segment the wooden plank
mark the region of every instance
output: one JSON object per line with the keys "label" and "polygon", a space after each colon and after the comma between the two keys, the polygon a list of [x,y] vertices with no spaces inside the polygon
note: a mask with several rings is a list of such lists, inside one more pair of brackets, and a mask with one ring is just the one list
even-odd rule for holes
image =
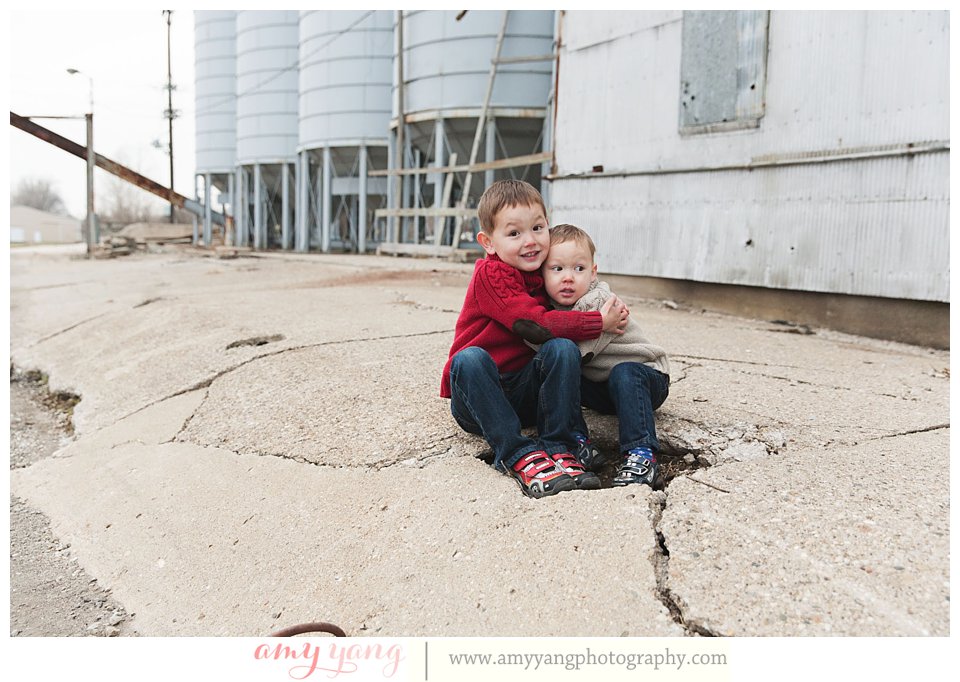
{"label": "wooden plank", "polygon": [[427,174],[461,172],[476,172],[490,170],[498,170],[529,165],[536,165],[553,159],[553,152],[542,152],[539,153],[506,158],[488,162],[481,162],[470,165],[453,165],[441,167],[431,167],[414,169],[406,168],[373,170],[368,172],[368,177],[400,175],[410,175],[427,172]]}
{"label": "wooden plank", "polygon": [[[448,206],[451,196],[454,177],[454,173],[450,172],[446,176],[442,196],[441,204],[438,208],[444,208]],[[434,222],[434,242],[435,246],[440,246],[442,242],[445,221],[440,219],[440,215],[433,218]],[[455,165],[458,157],[457,152],[450,153],[450,162]]]}
{"label": "wooden plank", "polygon": [[551,54],[536,55],[501,58],[497,60],[497,65],[545,61],[551,61],[555,59],[556,55],[551,53]]}
{"label": "wooden plank", "polygon": [[469,219],[477,216],[477,208],[446,207],[448,208],[424,207],[425,208],[382,209],[376,209],[374,213],[376,218],[389,217],[455,217],[462,216]]}
{"label": "wooden plank", "polygon": [[404,255],[424,257],[446,258],[452,261],[467,263],[485,257],[484,252],[476,249],[456,248],[444,245],[438,248],[428,244],[414,244],[390,242],[383,242],[377,248],[377,255]]}
{"label": "wooden plank", "polygon": [[386,254],[407,255],[432,256],[436,257],[451,256],[454,251],[453,247],[447,246],[436,246],[432,244],[419,244],[388,242],[384,242],[378,245],[377,250],[378,255]]}
{"label": "wooden plank", "polygon": [[[479,149],[479,144],[484,130],[497,71],[497,63],[500,58],[510,11],[504,9],[502,22],[496,45],[495,45],[484,103],[479,117],[469,160],[469,166],[475,166]],[[468,200],[474,171],[472,169],[467,171],[464,181],[459,206],[465,206]],[[452,240],[452,247],[458,247],[463,224],[463,217],[458,217],[455,222]]]}

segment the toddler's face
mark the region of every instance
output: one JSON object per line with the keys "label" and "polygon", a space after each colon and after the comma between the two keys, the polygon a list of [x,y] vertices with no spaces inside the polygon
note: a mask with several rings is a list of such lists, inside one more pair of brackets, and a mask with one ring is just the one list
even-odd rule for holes
{"label": "toddler's face", "polygon": [[557,303],[567,306],[572,305],[588,291],[591,283],[596,277],[597,267],[593,262],[588,248],[574,240],[552,244],[543,267],[543,275],[547,294]]}

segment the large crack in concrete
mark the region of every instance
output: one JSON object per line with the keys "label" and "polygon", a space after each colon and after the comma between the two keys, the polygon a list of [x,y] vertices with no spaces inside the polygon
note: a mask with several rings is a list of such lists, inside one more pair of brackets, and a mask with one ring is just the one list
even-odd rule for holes
{"label": "large crack in concrete", "polygon": [[[661,435],[666,471],[657,483],[650,499],[650,506],[655,549],[650,556],[655,576],[657,597],[670,614],[673,620],[690,636],[721,637],[706,624],[688,616],[686,602],[670,588],[669,572],[670,552],[661,528],[661,523],[668,504],[670,483],[677,478],[683,477],[725,495],[731,492],[695,477],[696,470],[732,466],[738,463],[736,459],[728,456],[726,451],[739,445],[754,442],[760,444],[766,451],[766,456],[780,455],[786,449],[786,441],[782,437],[773,442],[762,438],[763,433],[758,426],[741,423],[727,426],[702,423],[686,418],[679,418],[680,423],[685,423],[707,434],[715,434],[712,442],[699,447],[667,432]],[[686,466],[681,469],[669,469],[670,459],[683,458]],[[726,444],[717,441],[718,436],[727,438]]]}
{"label": "large crack in concrete", "polygon": [[111,313],[105,312],[98,315],[82,320],[67,327],[42,337],[31,344],[29,347],[34,347],[44,342],[63,334],[83,325],[103,317]]}
{"label": "large crack in concrete", "polygon": [[672,591],[669,584],[669,561],[670,553],[660,528],[662,517],[667,505],[668,494],[665,490],[654,492],[650,500],[650,506],[652,518],[652,529],[654,536],[656,549],[651,553],[651,562],[653,566],[656,583],[657,596],[677,624],[684,629],[687,636],[695,636],[714,637],[719,635],[711,630],[704,624],[691,619],[685,614],[686,605],[681,598]]}
{"label": "large crack in concrete", "polygon": [[253,362],[286,353],[328,346],[417,337],[451,333],[453,330],[446,329],[426,332],[418,332],[407,334],[390,335],[352,339],[344,339],[287,347],[256,355],[234,365],[219,371],[211,376],[196,383],[155,400],[119,417],[116,421],[120,421],[162,402],[197,390],[209,388],[215,381]]}
{"label": "large crack in concrete", "polygon": [[905,431],[901,431],[894,433],[886,434],[873,438],[865,439],[863,442],[901,437],[916,434],[934,431],[948,429],[950,428],[950,422]]}
{"label": "large crack in concrete", "polygon": [[[651,524],[655,548],[650,556],[656,583],[656,596],[673,619],[688,636],[721,636],[706,624],[691,617],[684,599],[672,590],[670,583],[670,551],[661,527],[669,502],[671,481],[682,476],[720,494],[730,494],[730,491],[697,478],[694,474],[701,469],[731,465],[739,462],[734,452],[739,446],[765,450],[765,456],[779,455],[786,449],[786,438],[773,426],[765,426],[744,422],[729,424],[710,423],[670,414],[666,419],[676,427],[662,433],[663,455],[662,476],[650,498]],[[175,436],[164,443],[178,442],[210,396],[210,387],[219,379],[251,363],[286,353],[322,347],[451,333],[449,329],[434,331],[329,341],[277,349],[250,357],[189,386],[147,404],[121,417],[120,421],[162,402],[193,391],[206,390],[199,404],[185,420]],[[355,467],[377,471],[397,466],[412,466],[424,468],[451,451],[450,443],[459,437],[456,432],[427,444],[417,456],[408,457],[403,454]],[[687,379],[691,371],[705,366],[700,361],[759,367],[801,368],[788,365],[695,356],[677,356],[682,368],[674,383]],[[239,456],[271,456],[324,468],[344,468],[275,452],[239,451],[219,444],[216,449],[227,450]],[[739,370],[741,374],[788,382],[792,384],[846,390],[853,390],[844,386],[830,386],[763,372]],[[949,422],[878,436],[867,440],[887,439],[949,428]],[[422,305],[399,292],[396,303],[434,312],[454,313],[458,311]],[[107,313],[80,322],[37,341],[41,342],[103,316]],[[777,424],[787,426],[785,422],[774,419]],[[680,430],[677,425],[689,427]]]}
{"label": "large crack in concrete", "polygon": [[[668,508],[671,482],[678,477],[683,477],[722,494],[732,492],[697,478],[694,474],[701,469],[730,466],[739,462],[727,456],[728,449],[747,443],[756,442],[766,449],[768,456],[781,454],[786,448],[785,439],[767,440],[761,427],[743,422],[727,425],[703,422],[670,414],[667,418],[677,424],[685,424],[699,433],[709,435],[709,442],[690,442],[684,434],[667,431],[662,432],[664,474],[650,497],[651,525],[655,547],[650,556],[655,578],[656,596],[673,619],[688,636],[723,636],[712,630],[708,624],[692,618],[682,597],[673,591],[670,584],[670,551],[661,528],[663,518]],[[323,346],[448,333],[449,329],[420,333],[325,342],[275,350],[252,357],[205,380],[150,404],[154,405],[194,390],[207,389],[219,378],[252,362],[284,353]],[[360,466],[355,468],[380,470],[396,466],[413,466],[423,468],[450,451],[449,442],[456,440],[459,434],[453,433],[432,443],[417,457],[396,457]],[[344,468],[277,453],[240,451],[220,445],[217,449],[225,449],[239,456],[269,456],[282,458],[322,468]],[[878,437],[889,438],[949,428],[949,422]],[[207,390],[200,404],[186,419],[176,435],[166,443],[176,442],[211,394]],[[146,409],[149,405],[134,411],[131,415]]]}

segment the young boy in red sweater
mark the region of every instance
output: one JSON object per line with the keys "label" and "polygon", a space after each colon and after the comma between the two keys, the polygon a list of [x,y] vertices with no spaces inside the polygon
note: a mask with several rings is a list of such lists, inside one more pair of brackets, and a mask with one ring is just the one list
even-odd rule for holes
{"label": "young boy in red sweater", "polygon": [[[477,209],[482,230],[476,238],[488,255],[477,262],[455,330],[455,337],[442,375],[441,396],[450,398],[452,416],[465,431],[484,437],[494,451],[494,467],[513,477],[526,495],[538,498],[569,490],[600,488],[599,477],[585,469],[575,452],[590,447],[580,408],[580,352],[575,342],[596,338],[604,331],[623,334],[629,312],[614,295],[599,311],[581,312],[552,310],[539,271],[549,252],[550,240],[545,207],[540,193],[527,182],[511,180],[494,183],[484,192]],[[522,435],[521,427],[537,425],[538,440]],[[524,341],[542,344],[536,353]]]}

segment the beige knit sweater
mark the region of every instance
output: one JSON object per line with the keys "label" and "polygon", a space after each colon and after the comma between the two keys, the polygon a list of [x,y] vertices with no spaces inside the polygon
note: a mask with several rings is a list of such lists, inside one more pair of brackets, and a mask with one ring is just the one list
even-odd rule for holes
{"label": "beige knit sweater", "polygon": [[[649,342],[639,325],[631,315],[628,320],[624,335],[604,332],[600,337],[578,343],[584,362],[582,369],[583,376],[593,381],[604,381],[608,379],[611,370],[618,364],[624,362],[638,362],[646,364],[664,373],[669,375],[669,365],[665,350]],[[589,290],[572,306],[557,306],[558,309],[582,311],[597,311],[611,295],[610,287],[604,282],[594,279]]]}

